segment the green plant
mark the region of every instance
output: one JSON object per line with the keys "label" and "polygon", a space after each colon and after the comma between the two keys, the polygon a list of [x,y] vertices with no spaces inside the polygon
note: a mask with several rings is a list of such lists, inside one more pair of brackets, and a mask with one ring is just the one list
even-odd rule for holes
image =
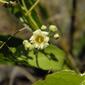
{"label": "green plant", "polygon": [[[23,27],[12,35],[14,36],[18,33],[24,30],[24,28],[28,28],[26,30],[30,32],[30,36],[29,40],[28,38],[24,40],[20,41],[23,43],[19,43],[20,45],[12,47],[8,46],[7,42],[12,38],[13,38],[12,36],[8,37],[7,41],[2,42],[1,40],[0,45],[1,45],[0,48],[1,52],[0,53],[0,63],[3,64],[10,64],[14,65],[19,64],[24,65],[29,67],[29,66],[38,68],[43,70],[47,70],[48,72],[49,73],[51,70],[52,74],[48,74],[46,78],[44,79],[46,80],[40,80],[34,83],[33,85],[67,85],[65,84],[72,85],[84,85],[85,83],[85,76],[79,72],[79,70],[76,66],[74,60],[73,62],[72,56],[70,53],[66,54],[66,52],[59,48],[56,44],[58,39],[61,38],[61,34],[58,29],[58,27],[52,24],[47,26],[42,23],[43,21],[41,17],[39,16],[36,8],[41,9],[45,12],[43,13],[46,14],[45,18],[47,17],[48,19],[48,16],[45,9],[39,4],[39,6],[37,6],[40,1],[41,0],[18,0],[14,2],[9,0],[0,0],[0,2],[4,4],[4,3],[9,5],[9,4],[13,5],[8,7],[8,10],[13,14],[22,22]],[[70,65],[74,71],[71,71],[70,68],[66,62],[67,59],[68,63],[70,60]],[[81,42],[84,44],[84,40],[82,38]],[[75,49],[76,49],[76,45],[74,50],[76,54],[77,49],[76,51]],[[81,50],[79,49],[78,49],[79,51]],[[65,57],[67,56],[68,58]],[[67,70],[68,69],[70,70]]]}

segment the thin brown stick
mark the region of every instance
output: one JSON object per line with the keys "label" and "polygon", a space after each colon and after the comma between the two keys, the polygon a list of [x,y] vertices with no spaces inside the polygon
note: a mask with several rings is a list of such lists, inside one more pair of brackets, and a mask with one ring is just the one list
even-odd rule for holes
{"label": "thin brown stick", "polygon": [[12,36],[8,37],[7,41],[2,43],[2,45],[0,47],[1,50],[3,46],[14,36],[18,33],[26,29],[27,28],[22,28],[20,29],[13,34]]}

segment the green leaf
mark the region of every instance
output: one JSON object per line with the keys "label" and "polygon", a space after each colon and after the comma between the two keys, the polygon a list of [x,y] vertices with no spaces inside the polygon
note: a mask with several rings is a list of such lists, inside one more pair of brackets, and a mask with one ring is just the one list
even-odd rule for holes
{"label": "green leaf", "polygon": [[67,70],[69,71],[62,71],[51,74],[47,76],[45,80],[40,80],[33,84],[34,85],[85,85],[85,83],[84,82],[85,80],[83,82],[84,84],[82,84],[82,77],[78,74],[73,71]]}
{"label": "green leaf", "polygon": [[54,55],[57,60],[56,63],[58,65],[54,66],[57,68],[56,69],[60,70],[64,62],[65,57],[65,53],[60,49],[54,45],[50,45],[44,50],[45,52],[45,53],[49,54],[51,57],[51,54]]}
{"label": "green leaf", "polygon": [[[9,64],[13,64],[12,65],[15,63],[9,58],[6,58],[3,53],[0,53],[0,64],[7,64],[5,65]],[[9,57],[9,56],[8,55],[8,57]]]}
{"label": "green leaf", "polygon": [[85,73],[81,74],[81,76],[82,80],[81,85],[85,85]]}
{"label": "green leaf", "polygon": [[16,51],[16,48],[14,47],[9,47],[10,51],[13,53],[17,52]]}
{"label": "green leaf", "polygon": [[29,55],[31,59],[28,59],[28,63],[32,66],[37,67],[36,60],[36,56],[34,55],[34,51],[33,50],[29,52],[28,57]]}
{"label": "green leaf", "polygon": [[50,45],[46,48],[45,48],[44,52],[42,51],[43,52],[39,51],[37,53],[37,59],[36,56],[35,57],[34,52],[32,51],[29,52],[29,57],[30,55],[31,59],[28,59],[28,63],[33,66],[46,70],[61,70],[63,66],[64,60],[64,56],[65,56],[64,52],[55,46],[51,45]]}
{"label": "green leaf", "polygon": [[85,80],[83,81],[82,81],[81,85],[85,85]]}

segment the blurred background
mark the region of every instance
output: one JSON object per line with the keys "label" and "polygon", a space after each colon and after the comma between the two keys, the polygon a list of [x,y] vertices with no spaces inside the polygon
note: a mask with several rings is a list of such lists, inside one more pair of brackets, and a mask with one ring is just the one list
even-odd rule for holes
{"label": "blurred background", "polygon": [[[76,65],[80,72],[84,72],[85,70],[85,0],[50,0],[24,0],[26,4],[28,9],[37,1],[39,1],[37,5],[33,10],[31,14],[33,15],[29,16],[26,16],[24,12],[26,11],[21,7],[23,0],[3,0],[5,1],[1,0],[0,3],[0,41],[7,41],[8,46],[15,47],[19,46],[22,44],[22,40],[24,39],[28,39],[30,35],[31,34],[26,31],[23,31],[17,34],[17,35],[13,35],[15,32],[19,29],[23,27],[22,23],[25,23],[34,30],[36,30],[32,28],[42,27],[40,26],[43,25],[50,26],[48,25],[52,24],[57,26],[60,33],[60,37],[55,43],[58,47],[62,49],[67,55],[67,56],[71,55],[72,58],[74,63],[76,63]],[[10,61],[8,63],[10,62],[15,64],[18,65],[22,65],[19,63],[23,63],[24,62],[19,62],[11,58],[10,56],[11,53],[9,51],[5,44],[3,48],[0,48],[0,53],[3,53],[5,57],[4,59],[4,57],[1,57],[0,63],[6,63],[6,62],[3,60],[6,59],[6,61]],[[12,35],[14,36],[13,37],[13,38],[8,41],[7,38],[8,40],[9,35]],[[34,19],[37,24],[34,23],[34,24],[31,23],[31,19],[32,20]],[[8,58],[5,56],[8,56],[9,54],[9,58]],[[1,56],[3,55],[1,54],[0,54]],[[6,11],[8,10],[9,12]],[[42,72],[41,69],[40,71]],[[16,19],[15,17],[16,15]],[[8,51],[8,55],[7,54]],[[19,85],[21,85],[20,83]],[[1,43],[2,45],[2,42]],[[25,64],[26,66],[26,63]],[[46,72],[45,73],[46,75]]]}
{"label": "blurred background", "polygon": [[53,0],[51,1],[47,0],[43,1],[45,0],[41,0],[43,5],[45,5],[47,12],[48,10],[49,17],[50,18],[46,19],[47,23],[49,22],[50,23],[56,24],[62,33],[62,36],[64,36],[60,39],[58,44],[66,51],[71,52],[72,54],[75,58],[74,57],[75,63],[78,58],[79,60],[79,61],[81,65],[80,64],[80,69],[84,71],[85,69],[84,70],[85,66],[84,68],[85,64],[85,51],[84,53],[85,49],[85,15],[84,17],[85,9],[84,11],[85,6],[85,2],[84,0],[80,1],[82,0],[62,0],[64,1],[60,0]]}

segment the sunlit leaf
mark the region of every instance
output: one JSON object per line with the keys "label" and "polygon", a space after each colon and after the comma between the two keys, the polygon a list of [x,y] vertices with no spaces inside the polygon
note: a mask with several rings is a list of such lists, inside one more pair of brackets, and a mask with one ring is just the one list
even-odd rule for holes
{"label": "sunlit leaf", "polygon": [[85,83],[83,83],[85,80],[83,81],[81,76],[78,74],[72,71],[68,71],[70,70],[66,71],[62,71],[51,74],[47,76],[45,80],[40,80],[33,84],[34,85],[85,85]]}
{"label": "sunlit leaf", "polygon": [[43,51],[45,52],[39,51],[37,53],[37,58],[33,51],[30,52],[29,55],[31,58],[32,59],[28,59],[28,63],[33,66],[35,66],[39,68],[41,68],[45,70],[58,70],[62,69],[64,61],[64,56],[65,56],[64,52],[55,46],[51,45],[48,46],[50,47],[48,47]]}

